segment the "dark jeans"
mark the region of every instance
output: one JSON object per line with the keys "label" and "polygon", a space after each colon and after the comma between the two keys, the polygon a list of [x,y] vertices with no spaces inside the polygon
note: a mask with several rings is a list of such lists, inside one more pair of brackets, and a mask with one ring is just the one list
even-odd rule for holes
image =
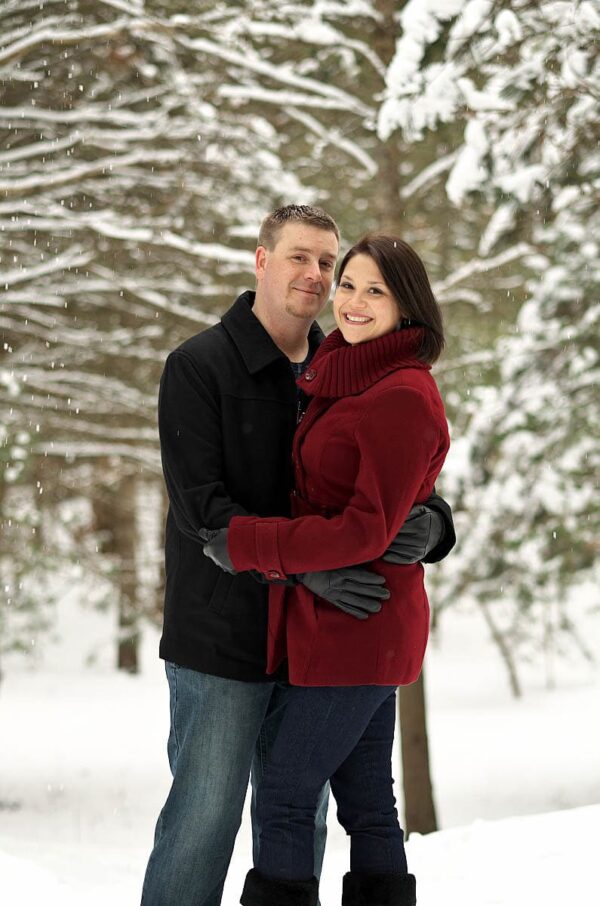
{"label": "dark jeans", "polygon": [[314,826],[320,791],[328,778],[338,806],[337,817],[351,839],[351,870],[359,873],[390,874],[407,872],[403,830],[399,827],[392,787],[391,759],[395,721],[395,687],[360,686],[356,687],[291,687],[280,725],[257,795],[256,806],[260,835],[260,849],[254,867],[269,879],[306,880],[315,875],[314,852]]}
{"label": "dark jeans", "polygon": [[[167,664],[166,669],[170,692],[171,721],[168,751],[173,780],[170,792],[157,823],[153,850],[147,867],[142,896],[142,906],[219,906],[244,803],[250,774],[252,770],[254,857],[259,859],[255,798],[291,687],[278,683],[249,683],[226,679]],[[328,787],[320,792],[315,849],[316,872],[320,872],[326,837]]]}

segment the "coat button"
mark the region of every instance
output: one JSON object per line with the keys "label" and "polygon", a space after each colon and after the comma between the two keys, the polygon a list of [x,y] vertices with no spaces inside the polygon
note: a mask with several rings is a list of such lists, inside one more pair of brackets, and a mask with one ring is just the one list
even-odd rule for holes
{"label": "coat button", "polygon": [[305,380],[307,381],[311,381],[315,378],[317,373],[315,369],[307,369],[304,375]]}
{"label": "coat button", "polygon": [[269,570],[267,573],[267,578],[272,579],[281,579],[282,577],[281,573],[279,571],[275,570]]}

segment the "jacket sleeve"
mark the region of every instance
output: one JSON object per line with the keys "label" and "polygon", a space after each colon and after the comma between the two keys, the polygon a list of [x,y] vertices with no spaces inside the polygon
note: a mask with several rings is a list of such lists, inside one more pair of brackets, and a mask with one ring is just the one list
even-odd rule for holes
{"label": "jacket sleeve", "polygon": [[427,563],[435,563],[444,559],[456,544],[456,536],[451,508],[445,499],[436,493],[435,488],[431,495],[426,502],[428,507],[437,512],[441,516],[444,523],[444,533],[438,544],[423,558],[422,562]]}
{"label": "jacket sleeve", "polygon": [[224,528],[234,515],[247,514],[246,510],[233,502],[227,493],[222,472],[222,433],[218,390],[210,388],[208,378],[200,374],[199,367],[186,353],[175,350],[167,359],[160,383],[158,417],[162,465],[168,495],[176,525],[187,538],[203,543],[198,532],[204,528]]}
{"label": "jacket sleeve", "polygon": [[418,391],[405,387],[388,389],[369,407],[356,429],[354,438],[360,453],[360,464],[351,498],[341,514],[330,517],[310,515],[294,519],[245,517],[233,519],[229,526],[228,547],[234,567],[239,571],[254,569],[271,576],[331,569],[374,560],[382,555],[399,530],[419,493],[427,497],[441,468],[448,445],[447,438],[424,396]]}

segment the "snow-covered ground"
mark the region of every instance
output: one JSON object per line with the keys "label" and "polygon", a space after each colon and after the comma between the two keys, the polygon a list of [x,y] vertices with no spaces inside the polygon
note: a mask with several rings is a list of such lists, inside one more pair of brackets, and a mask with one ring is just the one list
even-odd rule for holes
{"label": "snow-covered ground", "polygon": [[[429,648],[427,671],[432,768],[442,832],[409,840],[409,864],[418,877],[420,906],[592,906],[598,902],[596,852],[600,831],[600,674],[597,668],[564,663],[556,676],[557,689],[547,690],[532,670],[526,678],[526,695],[519,702],[510,697],[502,667],[476,618],[457,614],[446,618],[442,637]],[[50,646],[35,670],[8,661],[0,693],[0,902],[8,906],[101,906],[136,906],[157,815],[170,783],[165,748],[168,718],[166,681],[156,654],[157,637],[149,632],[144,645],[142,675],[133,677],[116,674],[110,667],[112,648],[106,616],[84,614],[69,607],[62,616],[63,643]],[[336,824],[333,807],[321,898],[324,906],[340,903],[341,876],[347,868],[347,840]],[[224,906],[237,904],[243,876],[251,863],[247,816],[239,835],[225,891]],[[101,652],[94,666],[84,666],[91,649]]]}

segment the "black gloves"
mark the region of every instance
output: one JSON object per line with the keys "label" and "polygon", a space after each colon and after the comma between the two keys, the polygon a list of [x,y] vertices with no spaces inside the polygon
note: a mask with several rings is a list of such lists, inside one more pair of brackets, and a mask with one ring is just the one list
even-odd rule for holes
{"label": "black gloves", "polygon": [[326,600],[344,612],[358,619],[366,620],[369,614],[378,612],[381,608],[381,602],[388,599],[390,595],[385,585],[384,577],[358,565],[334,570],[304,573],[297,576],[298,581],[318,596]]}
{"label": "black gloves", "polygon": [[[340,569],[306,573],[291,577],[283,584],[303,584],[316,595],[334,605],[344,612],[358,619],[365,620],[369,614],[378,612],[381,608],[381,602],[389,598],[389,592],[385,585],[385,578],[359,565]],[[236,574],[227,549],[228,528],[214,530],[202,529],[199,534],[204,543],[203,552],[221,569],[231,574]]]}
{"label": "black gloves", "polygon": [[405,522],[383,556],[384,561],[402,565],[410,564],[423,560],[429,552],[438,546],[445,532],[445,523],[443,517],[437,510],[431,509],[425,504],[419,504],[412,507]]}
{"label": "black gloves", "polygon": [[199,533],[202,540],[206,542],[203,547],[203,551],[205,555],[212,559],[214,563],[224,571],[233,575],[237,574],[229,555],[227,546],[228,528],[213,530],[201,529]]}

